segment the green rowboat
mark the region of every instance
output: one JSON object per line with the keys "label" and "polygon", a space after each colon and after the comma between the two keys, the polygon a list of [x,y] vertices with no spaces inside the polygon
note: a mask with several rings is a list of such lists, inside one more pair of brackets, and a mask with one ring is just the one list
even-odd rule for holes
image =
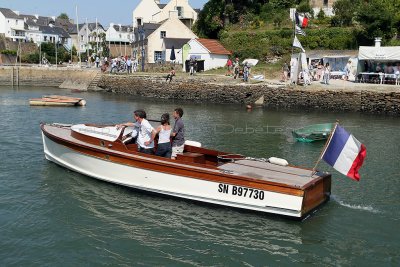
{"label": "green rowboat", "polygon": [[293,136],[297,141],[302,142],[311,142],[315,141],[326,140],[329,136],[334,127],[335,123],[326,123],[322,124],[317,124],[311,125],[296,129],[292,131]]}

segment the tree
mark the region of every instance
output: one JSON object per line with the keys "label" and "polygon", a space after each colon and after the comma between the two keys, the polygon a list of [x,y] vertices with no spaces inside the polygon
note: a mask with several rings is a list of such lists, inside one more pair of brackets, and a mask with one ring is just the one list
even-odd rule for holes
{"label": "tree", "polygon": [[333,25],[331,26],[351,26],[353,22],[353,17],[355,17],[357,8],[359,5],[359,0],[337,0],[333,5],[334,16],[331,21]]}
{"label": "tree", "polygon": [[356,18],[358,22],[362,25],[363,29],[362,35],[359,37],[371,44],[375,37],[382,37],[386,41],[390,40],[396,33],[395,25],[396,23],[395,18],[395,14],[394,5],[392,1],[386,0],[369,0],[371,1],[362,2],[359,7],[357,13]]}
{"label": "tree", "polygon": [[56,18],[63,19],[69,20],[69,16],[65,13],[62,13]]}

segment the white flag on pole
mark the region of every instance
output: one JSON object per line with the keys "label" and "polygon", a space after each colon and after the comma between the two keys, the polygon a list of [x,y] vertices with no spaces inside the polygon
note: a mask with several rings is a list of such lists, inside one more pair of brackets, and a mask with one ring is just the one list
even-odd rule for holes
{"label": "white flag on pole", "polygon": [[301,44],[297,38],[297,36],[295,36],[294,39],[293,43],[293,47],[295,47],[300,48],[304,53],[305,51]]}

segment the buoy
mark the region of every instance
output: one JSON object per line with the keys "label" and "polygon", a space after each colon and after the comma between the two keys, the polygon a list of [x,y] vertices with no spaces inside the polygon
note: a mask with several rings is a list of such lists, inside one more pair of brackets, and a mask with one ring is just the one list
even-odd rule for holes
{"label": "buoy", "polygon": [[287,161],[287,160],[280,158],[275,157],[271,157],[267,160],[271,163],[276,165],[285,166],[289,165]]}

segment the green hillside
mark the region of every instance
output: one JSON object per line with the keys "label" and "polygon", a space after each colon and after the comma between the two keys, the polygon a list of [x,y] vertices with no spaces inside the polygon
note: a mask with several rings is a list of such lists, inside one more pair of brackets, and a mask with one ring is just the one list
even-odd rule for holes
{"label": "green hillside", "polygon": [[297,36],[305,49],[358,49],[358,45],[373,45],[375,37],[383,37],[383,45],[400,45],[399,33],[400,29],[400,1],[378,0],[339,0],[333,5],[335,16],[327,18],[324,13],[314,14],[307,1],[287,0],[210,0],[205,5],[194,28],[199,36],[219,39],[227,49],[231,50],[235,56],[243,58],[250,57],[262,60],[273,57],[286,57],[292,52],[293,32],[293,23],[289,17],[289,8],[296,8],[298,12],[307,14],[310,20],[309,25],[304,30],[308,36]]}

